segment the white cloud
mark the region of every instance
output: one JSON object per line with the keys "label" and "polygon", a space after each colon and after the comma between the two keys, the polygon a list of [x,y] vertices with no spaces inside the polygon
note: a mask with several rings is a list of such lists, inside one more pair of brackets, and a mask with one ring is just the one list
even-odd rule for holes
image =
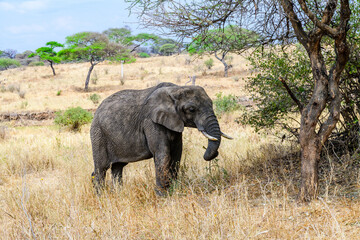
{"label": "white cloud", "polygon": [[14,4],[7,2],[0,2],[0,10],[4,10],[8,11],[10,10],[14,10],[15,8]]}
{"label": "white cloud", "polygon": [[73,29],[74,23],[73,17],[69,16],[61,16],[63,17],[59,17],[54,20],[54,26],[58,29],[66,29],[70,30]]}
{"label": "white cloud", "polygon": [[39,10],[46,9],[48,5],[48,0],[32,0],[30,1],[12,2],[5,2],[7,1],[0,2],[0,10],[11,11],[15,11],[21,13],[26,13],[24,12]]}
{"label": "white cloud", "polygon": [[35,0],[31,1],[25,1],[19,4],[21,10],[22,8],[25,11],[30,10],[34,10],[45,9],[47,6],[47,0]]}
{"label": "white cloud", "polygon": [[29,25],[26,25],[10,26],[6,28],[10,33],[15,34],[19,34],[39,32],[43,32],[47,29],[44,26],[33,24]]}

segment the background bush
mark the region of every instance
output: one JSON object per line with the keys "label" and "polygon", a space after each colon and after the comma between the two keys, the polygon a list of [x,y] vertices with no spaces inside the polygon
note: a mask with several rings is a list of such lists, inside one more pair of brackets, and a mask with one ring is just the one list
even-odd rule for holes
{"label": "background bush", "polygon": [[14,59],[4,58],[0,58],[0,69],[5,69],[5,70],[11,67],[18,67],[20,66],[20,62]]}
{"label": "background bush", "polygon": [[213,59],[209,58],[211,59],[206,60],[204,63],[205,65],[209,70],[213,67],[214,63]]}
{"label": "background bush", "polygon": [[80,107],[75,107],[77,108],[70,108],[65,111],[66,112],[59,111],[61,112],[56,112],[55,123],[57,125],[70,127],[71,130],[75,130],[76,131],[80,129],[82,125],[83,125],[92,121],[93,117],[92,113],[89,112]]}
{"label": "background bush", "polygon": [[142,58],[149,58],[150,56],[150,55],[144,52],[140,52],[142,53],[139,53],[139,57]]}
{"label": "background bush", "polygon": [[222,94],[221,92],[216,94],[216,98],[213,102],[215,106],[215,113],[218,115],[220,115],[227,112],[231,112],[239,109],[240,107],[239,103],[237,102],[237,98],[233,95],[222,96]]}

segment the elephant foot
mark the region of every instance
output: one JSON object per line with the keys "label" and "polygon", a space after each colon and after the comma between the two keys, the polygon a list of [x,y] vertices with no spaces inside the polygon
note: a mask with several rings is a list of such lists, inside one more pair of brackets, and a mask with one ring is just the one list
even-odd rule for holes
{"label": "elephant foot", "polygon": [[169,196],[169,194],[168,190],[160,187],[155,187],[155,189],[154,189],[157,196],[161,197],[165,197]]}
{"label": "elephant foot", "polygon": [[95,173],[93,172],[91,175],[92,181],[94,188],[95,194],[99,196],[101,195],[104,189],[104,183],[103,181],[99,181],[99,179],[97,179],[97,177]]}

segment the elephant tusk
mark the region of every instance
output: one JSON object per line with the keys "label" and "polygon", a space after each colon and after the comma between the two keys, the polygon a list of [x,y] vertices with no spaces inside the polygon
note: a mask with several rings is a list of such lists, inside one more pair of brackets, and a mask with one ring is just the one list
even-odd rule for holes
{"label": "elephant tusk", "polygon": [[232,140],[234,138],[222,132],[221,133],[222,137]]}
{"label": "elephant tusk", "polygon": [[210,140],[214,141],[218,141],[218,139],[208,134],[204,131],[201,131],[201,132],[204,136]]}

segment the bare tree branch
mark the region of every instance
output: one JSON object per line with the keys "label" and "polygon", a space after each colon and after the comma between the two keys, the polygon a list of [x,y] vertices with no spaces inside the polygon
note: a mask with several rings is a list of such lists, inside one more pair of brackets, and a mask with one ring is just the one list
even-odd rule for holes
{"label": "bare tree branch", "polygon": [[281,0],[281,3],[284,10],[288,18],[291,22],[298,40],[299,40],[304,47],[308,50],[308,44],[309,40],[307,35],[303,28],[302,24],[298,17],[294,11],[294,7],[292,1],[286,0]]}
{"label": "bare tree branch", "polygon": [[284,86],[288,93],[292,99],[297,105],[299,109],[300,113],[301,113],[303,109],[303,105],[302,104],[297,98],[291,90],[287,84],[284,78],[280,77],[279,78],[279,79]]}
{"label": "bare tree branch", "polygon": [[319,21],[317,17],[313,12],[309,10],[304,0],[298,0],[299,3],[301,7],[304,12],[315,25],[323,31],[332,36],[336,36],[338,32],[336,29],[330,27],[328,24],[332,18],[333,15],[337,5],[337,0],[329,0],[329,1],[324,11],[324,14],[321,21]]}

